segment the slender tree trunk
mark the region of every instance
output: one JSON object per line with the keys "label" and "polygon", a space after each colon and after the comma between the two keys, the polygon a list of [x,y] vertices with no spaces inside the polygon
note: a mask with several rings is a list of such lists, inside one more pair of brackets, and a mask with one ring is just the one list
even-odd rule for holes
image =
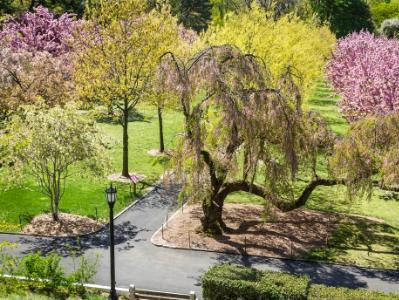
{"label": "slender tree trunk", "polygon": [[128,152],[128,123],[129,111],[130,110],[126,109],[123,112],[123,118],[122,122],[123,130],[123,161],[122,172],[122,176],[127,177],[129,177],[129,171]]}
{"label": "slender tree trunk", "polygon": [[163,123],[162,108],[158,107],[158,113],[159,129],[160,147],[159,149],[160,153],[163,153],[165,149],[164,144],[164,138],[163,127]]}
{"label": "slender tree trunk", "polygon": [[53,211],[52,216],[53,214],[53,219],[55,222],[59,222],[60,221],[59,216],[59,198],[57,199],[58,196],[57,195],[55,200],[54,198],[54,204]]}

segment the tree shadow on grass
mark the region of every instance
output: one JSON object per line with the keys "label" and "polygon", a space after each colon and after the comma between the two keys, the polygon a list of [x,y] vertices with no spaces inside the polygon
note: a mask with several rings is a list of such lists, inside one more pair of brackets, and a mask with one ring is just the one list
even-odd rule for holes
{"label": "tree shadow on grass", "polygon": [[386,201],[394,201],[399,202],[399,193],[386,193],[382,195],[381,194],[380,198]]}
{"label": "tree shadow on grass", "polygon": [[[144,115],[135,110],[134,110],[129,113],[128,121],[131,122],[144,122],[149,123],[152,121]],[[97,119],[97,122],[102,123],[111,124],[115,125],[116,124],[120,124],[120,120],[116,117],[109,115],[105,116],[104,116]]]}

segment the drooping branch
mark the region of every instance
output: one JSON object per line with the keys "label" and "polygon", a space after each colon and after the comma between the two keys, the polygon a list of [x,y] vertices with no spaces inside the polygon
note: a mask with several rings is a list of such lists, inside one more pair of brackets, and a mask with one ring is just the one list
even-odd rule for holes
{"label": "drooping branch", "polygon": [[309,183],[303,191],[301,195],[295,202],[293,208],[298,208],[304,206],[312,193],[318,186],[326,186],[345,185],[345,181],[344,180],[332,179],[327,179],[315,178]]}
{"label": "drooping branch", "polygon": [[345,183],[343,180],[315,178],[306,186],[302,193],[294,202],[290,203],[283,201],[277,197],[269,193],[263,186],[245,181],[237,181],[225,183],[222,186],[216,198],[216,203],[222,203],[229,194],[236,192],[247,192],[265,199],[272,202],[271,203],[275,206],[282,211],[287,212],[304,206],[315,189],[320,186],[332,186],[341,184],[344,185]]}

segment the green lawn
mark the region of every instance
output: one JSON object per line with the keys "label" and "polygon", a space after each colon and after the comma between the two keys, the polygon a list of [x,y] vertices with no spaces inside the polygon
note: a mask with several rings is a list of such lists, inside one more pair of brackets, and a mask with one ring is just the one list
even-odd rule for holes
{"label": "green lawn", "polygon": [[[348,237],[348,228],[342,225],[335,233],[334,241],[329,248],[320,249],[311,254],[312,257],[340,262],[350,262],[370,266],[394,267],[399,265],[398,255],[370,252],[362,250],[339,250],[335,246],[347,243],[348,239],[364,248],[371,246],[373,250],[384,247],[390,251],[399,251],[398,249],[386,245],[399,244],[399,195],[384,191],[376,190],[371,200],[361,199],[348,200],[344,186],[335,187],[320,187],[314,191],[305,207],[310,209],[339,212],[369,216],[383,220],[386,224],[382,226],[370,226],[369,231],[362,231],[357,228],[351,227],[352,236]],[[159,164],[154,164],[154,159],[147,154],[148,150],[158,147],[158,124],[155,110],[147,107],[141,107],[137,110],[142,116],[129,124],[130,170],[147,175],[147,182],[155,182],[164,171],[164,167]],[[28,178],[25,183],[23,188],[17,188],[4,192],[0,192],[0,230],[19,230],[19,215],[24,214],[33,216],[49,209],[48,199],[40,194],[34,181]],[[104,180],[93,181],[77,174],[68,181],[66,192],[61,204],[62,211],[91,216],[96,216],[96,208],[98,217],[103,218],[107,216],[108,211],[103,192],[108,182]],[[338,99],[327,84],[323,81],[317,81],[315,87],[314,95],[307,101],[308,108],[321,114],[327,120],[333,131],[340,135],[344,135],[349,127],[344,118],[340,115],[337,103]],[[115,172],[121,170],[121,161],[122,145],[121,141],[122,127],[109,123],[99,123],[102,129],[112,142],[111,147],[107,154],[112,158]],[[164,114],[165,140],[167,147],[172,147],[178,133],[182,131],[182,118],[180,114],[175,112],[168,112]],[[228,197],[227,201],[235,203],[251,203],[264,204],[263,199],[244,193],[236,193]],[[128,188],[120,186],[116,210],[120,211],[133,201]],[[325,176],[326,166],[321,166],[319,172]],[[299,193],[304,186],[298,186]],[[335,237],[345,237],[343,241]]]}
{"label": "green lawn", "polygon": [[[129,156],[130,170],[147,176],[146,182],[154,183],[164,171],[164,167],[160,164],[154,164],[154,159],[147,154],[148,150],[158,147],[158,126],[156,110],[146,107],[141,107],[137,110],[143,117],[129,124]],[[104,190],[109,181],[105,180],[95,180],[91,178],[83,177],[77,172],[73,177],[69,178],[64,196],[60,205],[61,211],[88,216],[103,218],[107,217],[108,209],[104,196]],[[39,192],[38,187],[33,179],[27,178],[22,187],[0,192],[0,230],[19,230],[19,226],[9,226],[9,224],[19,225],[19,215],[33,216],[49,209],[49,200]],[[98,123],[104,133],[111,141],[111,148],[106,154],[112,159],[115,172],[121,171],[122,147],[122,127],[116,124],[104,123]],[[178,113],[168,111],[164,118],[165,141],[166,147],[170,147],[175,139],[176,135],[182,127],[182,119]],[[116,207],[116,211],[120,211],[133,201],[128,187],[120,184]],[[22,223],[26,223],[25,217]]]}

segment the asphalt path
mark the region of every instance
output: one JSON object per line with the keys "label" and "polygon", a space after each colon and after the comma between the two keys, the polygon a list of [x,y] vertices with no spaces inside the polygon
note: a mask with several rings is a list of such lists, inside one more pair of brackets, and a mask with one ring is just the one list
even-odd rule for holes
{"label": "asphalt path", "polygon": [[[187,293],[193,290],[200,296],[201,292],[201,276],[212,265],[218,263],[235,263],[260,269],[288,272],[296,274],[307,274],[313,283],[320,283],[331,286],[337,286],[366,289],[399,293],[399,271],[394,271],[371,269],[333,264],[238,255],[216,253],[201,251],[171,249],[154,246],[150,240],[155,231],[159,229],[168,213],[169,217],[177,208],[177,199],[178,187],[167,186],[155,188],[115,220],[116,255],[116,281],[118,287],[127,287],[132,284],[139,288],[182,293]],[[98,284],[109,285],[109,260],[108,229],[105,228],[99,232],[78,238],[50,238],[5,234],[0,234],[0,241],[9,241],[18,245],[7,250],[17,255],[25,255],[29,253],[39,251],[44,254],[55,251],[63,256],[63,263],[67,268],[71,269],[73,265],[70,255],[73,248],[91,258],[98,257],[98,271],[92,282]]]}

